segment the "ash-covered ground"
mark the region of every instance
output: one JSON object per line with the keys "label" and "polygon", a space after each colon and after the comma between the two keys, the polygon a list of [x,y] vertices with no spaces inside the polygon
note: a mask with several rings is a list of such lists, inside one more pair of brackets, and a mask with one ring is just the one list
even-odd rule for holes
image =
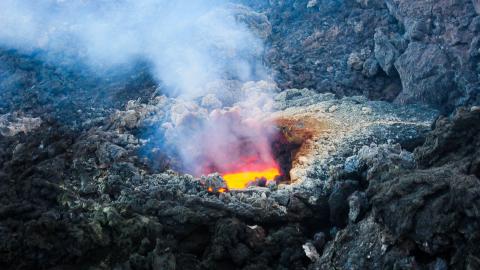
{"label": "ash-covered ground", "polygon": [[[263,50],[224,45],[215,40],[222,61],[247,57],[256,71],[255,76],[234,76],[218,78],[201,85],[203,91],[193,99],[171,91],[170,71],[162,60],[149,61],[150,53],[132,64],[98,70],[55,48],[27,50],[10,42],[12,32],[0,30],[0,269],[404,269],[480,269],[480,38],[480,2],[476,0],[437,1],[393,0],[321,0],[277,1],[241,0],[231,6],[235,20],[250,29],[264,45]],[[197,148],[178,149],[178,145],[193,147],[200,143],[213,147],[219,134],[226,135],[215,126],[205,130],[197,125],[219,111],[226,114],[236,110],[246,111],[276,125],[298,148],[289,163],[288,179],[264,185],[257,183],[242,190],[219,191],[225,184],[219,174],[200,176],[190,174],[190,161],[195,160]],[[195,140],[199,128],[204,138],[216,138],[211,142]],[[156,40],[168,52],[178,52]],[[125,39],[114,40],[121,44],[111,50],[123,47]],[[0,18],[0,26],[12,27]],[[233,58],[231,48],[240,50]],[[185,68],[181,61],[175,68]]]}

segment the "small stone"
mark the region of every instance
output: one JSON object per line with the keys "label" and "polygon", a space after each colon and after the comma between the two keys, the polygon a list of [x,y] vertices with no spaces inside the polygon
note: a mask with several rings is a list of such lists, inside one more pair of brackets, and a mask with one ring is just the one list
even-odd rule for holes
{"label": "small stone", "polygon": [[423,39],[424,37],[428,32],[428,26],[426,22],[424,21],[414,21],[409,27],[408,32],[407,34],[410,40],[414,41],[418,41]]}
{"label": "small stone", "polygon": [[118,160],[125,157],[127,155],[127,151],[123,148],[117,145],[113,144],[109,142],[106,142],[101,144],[97,150],[96,154],[98,159],[101,164],[107,164]]}
{"label": "small stone", "polygon": [[336,111],[338,108],[338,106],[334,105],[333,105],[329,107],[327,111],[331,113]]}
{"label": "small stone", "polygon": [[378,63],[375,59],[371,58],[372,59],[368,59],[364,62],[362,72],[365,76],[369,78],[373,77],[379,73],[380,67]]}
{"label": "small stone", "polygon": [[362,70],[364,62],[361,58],[359,54],[354,52],[350,54],[348,60],[347,59],[347,64],[351,69],[359,71]]}
{"label": "small stone", "polygon": [[326,237],[325,233],[321,232],[317,233],[316,233],[313,238],[313,243],[317,250],[322,250],[326,242]]}
{"label": "small stone", "polygon": [[307,4],[307,8],[312,8],[316,6],[317,6],[318,2],[318,0],[310,0]]}
{"label": "small stone", "polygon": [[127,128],[131,129],[135,127],[136,127],[138,120],[136,113],[134,110],[128,110],[127,112],[126,110],[124,117],[123,115],[123,120],[124,124]]}
{"label": "small stone", "polygon": [[369,107],[362,107],[362,113],[365,114],[370,114],[374,111]]}
{"label": "small stone", "polygon": [[347,158],[344,164],[344,171],[347,173],[351,173],[356,172],[359,168],[359,160],[357,156],[351,156]]}
{"label": "small stone", "polygon": [[320,257],[320,256],[315,247],[311,242],[307,242],[302,246],[304,250],[305,254],[312,262],[316,262],[319,261]]}
{"label": "small stone", "polygon": [[349,216],[349,221],[353,223],[358,221],[365,210],[366,209],[367,201],[365,193],[363,192],[355,191],[348,199],[349,207],[349,211],[348,218]]}

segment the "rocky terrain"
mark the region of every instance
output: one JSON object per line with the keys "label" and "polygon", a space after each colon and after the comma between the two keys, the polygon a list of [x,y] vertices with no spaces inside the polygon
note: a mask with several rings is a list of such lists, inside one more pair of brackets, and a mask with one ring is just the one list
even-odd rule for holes
{"label": "rocky terrain", "polygon": [[[274,73],[274,81],[245,82],[226,80],[214,82],[204,97],[188,101],[168,95],[150,73],[150,64],[140,62],[133,68],[97,73],[87,67],[49,61],[44,52],[25,53],[5,47],[0,49],[0,269],[348,269],[480,269],[480,106],[480,15],[480,3],[475,0],[435,1],[394,0],[288,0],[276,1],[236,0],[237,18],[253,29],[267,43],[263,61]],[[239,98],[247,93],[263,93],[274,92],[271,110],[266,116],[300,142],[287,181],[225,192],[207,190],[224,182],[218,174],[196,177],[182,172],[177,155],[168,146],[168,130],[192,115],[201,119],[219,107],[244,106]]]}
{"label": "rocky terrain", "polygon": [[478,0],[434,1],[394,0],[287,0],[285,1],[272,1],[262,5],[258,3],[263,1],[246,1],[265,12],[272,26],[269,49],[266,55],[266,61],[272,65],[277,73],[277,79],[281,87],[309,88],[322,92],[332,92],[339,95],[363,95],[370,98],[392,101],[401,104],[421,102],[449,112],[459,105],[479,104],[478,95],[479,79],[478,74],[479,52],[478,41],[479,31]]}

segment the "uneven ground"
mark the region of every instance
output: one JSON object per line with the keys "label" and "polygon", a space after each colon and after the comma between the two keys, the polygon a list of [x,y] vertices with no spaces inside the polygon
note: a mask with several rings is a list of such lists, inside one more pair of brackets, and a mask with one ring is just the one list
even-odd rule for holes
{"label": "uneven ground", "polygon": [[[264,59],[277,74],[276,81],[280,88],[275,98],[275,111],[270,117],[285,125],[291,122],[299,123],[292,132],[313,134],[304,143],[291,172],[293,183],[222,193],[208,193],[204,185],[216,177],[198,179],[166,169],[175,165],[161,149],[159,124],[174,121],[178,116],[178,107],[202,111],[202,101],[192,105],[162,95],[161,87],[150,77],[147,66],[140,64],[132,74],[126,70],[110,76],[48,63],[41,55],[24,55],[12,50],[0,49],[0,269],[476,269],[480,268],[480,189],[480,139],[479,64],[480,3],[475,0],[438,1],[386,0],[249,1],[240,1],[265,14],[272,28],[265,36],[269,46]],[[261,92],[265,83],[248,85]]]}

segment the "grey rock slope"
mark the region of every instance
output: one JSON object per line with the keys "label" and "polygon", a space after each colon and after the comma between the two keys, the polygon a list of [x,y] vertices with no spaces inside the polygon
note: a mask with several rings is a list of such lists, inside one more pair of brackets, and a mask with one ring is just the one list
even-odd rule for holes
{"label": "grey rock slope", "polygon": [[429,104],[449,113],[457,106],[479,104],[479,49],[480,17],[476,11],[479,2],[470,0],[444,1],[389,0],[383,1],[340,0],[254,1],[243,1],[264,11],[272,25],[269,50],[266,55],[266,60],[277,73],[277,80],[282,88],[312,88],[322,92],[333,92],[339,95],[362,95],[375,99],[394,100],[400,104],[413,103]]}

